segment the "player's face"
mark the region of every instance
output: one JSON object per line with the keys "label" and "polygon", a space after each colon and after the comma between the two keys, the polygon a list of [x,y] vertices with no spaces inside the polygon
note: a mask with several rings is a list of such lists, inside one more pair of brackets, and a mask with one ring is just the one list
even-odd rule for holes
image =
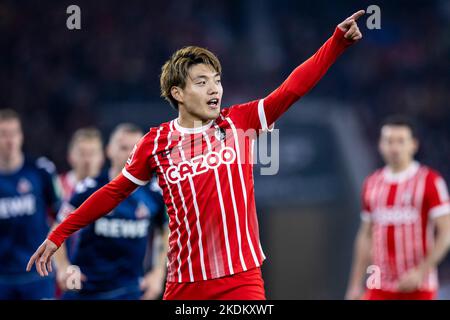
{"label": "player's face", "polygon": [[204,122],[216,119],[219,115],[223,90],[221,83],[221,76],[210,66],[203,64],[198,64],[190,67],[184,90],[179,87],[179,95],[177,96],[180,102],[180,113],[182,112],[186,113],[193,120],[199,120]]}
{"label": "player's face", "polygon": [[411,131],[407,126],[386,125],[382,127],[379,145],[380,152],[387,165],[396,168],[401,168],[407,166],[413,159],[418,148],[418,144]]}
{"label": "player's face", "polygon": [[122,169],[125,165],[127,160],[135,145],[143,135],[136,133],[123,132],[118,131],[112,138],[107,148],[107,155],[111,162],[112,167],[116,168],[118,170]]}
{"label": "player's face", "polygon": [[23,145],[23,133],[21,127],[20,121],[16,119],[12,119],[10,120],[0,121],[0,155],[4,158],[10,158],[16,156],[21,153],[22,143]]}
{"label": "player's face", "polygon": [[69,162],[73,169],[81,179],[88,177],[92,177],[98,175],[99,171],[100,171],[104,161],[104,157],[101,142],[95,139],[84,139],[76,142],[73,146],[69,153]]}

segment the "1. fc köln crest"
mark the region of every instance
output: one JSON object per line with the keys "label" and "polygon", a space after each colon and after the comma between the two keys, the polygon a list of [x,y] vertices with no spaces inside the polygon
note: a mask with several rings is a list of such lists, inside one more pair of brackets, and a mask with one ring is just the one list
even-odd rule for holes
{"label": "1. fc k\u00f6ln crest", "polygon": [[17,192],[21,193],[19,194],[24,194],[30,192],[32,189],[32,185],[29,180],[25,179],[26,178],[22,178],[18,181],[17,188]]}
{"label": "1. fc k\u00f6ln crest", "polygon": [[150,215],[150,211],[147,206],[142,203],[139,203],[137,207],[135,212],[136,218],[137,219],[141,219],[148,218]]}

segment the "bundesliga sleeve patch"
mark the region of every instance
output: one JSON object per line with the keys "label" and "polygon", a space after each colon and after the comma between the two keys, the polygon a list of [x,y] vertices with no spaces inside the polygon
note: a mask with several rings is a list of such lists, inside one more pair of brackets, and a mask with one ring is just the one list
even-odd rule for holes
{"label": "bundesliga sleeve patch", "polygon": [[131,165],[133,158],[137,148],[137,143],[133,148],[128,158],[126,163],[129,165]]}

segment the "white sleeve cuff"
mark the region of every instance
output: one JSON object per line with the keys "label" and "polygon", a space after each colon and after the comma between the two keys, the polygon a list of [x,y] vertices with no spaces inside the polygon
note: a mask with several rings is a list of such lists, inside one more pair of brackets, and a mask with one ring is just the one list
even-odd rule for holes
{"label": "white sleeve cuff", "polygon": [[264,107],[264,100],[262,99],[260,99],[258,103],[258,113],[261,125],[261,127],[262,131],[267,132],[269,132],[273,131],[275,123],[274,123],[269,127],[268,128]]}
{"label": "white sleeve cuff", "polygon": [[125,167],[122,170],[122,174],[131,181],[136,184],[142,186],[146,185],[149,181],[148,180],[146,181],[135,178],[134,176],[127,171]]}
{"label": "white sleeve cuff", "polygon": [[362,211],[360,214],[361,220],[365,222],[370,222],[372,221],[372,217],[370,213],[371,212],[366,211]]}
{"label": "white sleeve cuff", "polygon": [[430,209],[429,214],[429,216],[433,219],[448,214],[450,214],[450,203],[445,203],[434,207]]}

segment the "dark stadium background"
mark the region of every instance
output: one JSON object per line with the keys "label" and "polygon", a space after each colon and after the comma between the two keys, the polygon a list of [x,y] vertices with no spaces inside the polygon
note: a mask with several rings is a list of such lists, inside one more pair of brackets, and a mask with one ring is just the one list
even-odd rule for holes
{"label": "dark stadium background", "polygon": [[[256,192],[262,239],[268,260],[263,267],[268,298],[302,299],[343,298],[350,265],[353,238],[359,221],[359,190],[364,176],[381,164],[376,148],[379,122],[386,116],[395,113],[405,113],[415,118],[419,125],[421,141],[420,161],[438,169],[450,182],[450,1],[294,1],[290,0],[152,1],[24,1],[2,0],[0,6],[0,107],[11,107],[21,113],[26,134],[25,151],[30,154],[48,156],[62,172],[67,169],[66,149],[69,136],[80,126],[98,126],[106,138],[113,126],[123,121],[136,122],[145,129],[176,117],[176,112],[160,98],[158,77],[161,65],[175,49],[187,45],[202,45],[217,53],[223,64],[224,105],[259,98],[273,90],[295,66],[311,55],[331,34],[338,23],[353,12],[374,3],[381,7],[381,30],[367,30],[364,19],[359,23],[365,39],[343,55],[314,90],[287,113],[276,125],[280,130],[280,172],[275,176],[259,176],[259,167],[255,168]],[[72,3],[81,7],[82,30],[70,31],[66,28],[66,8]],[[441,268],[443,275],[450,272],[450,264]]]}

